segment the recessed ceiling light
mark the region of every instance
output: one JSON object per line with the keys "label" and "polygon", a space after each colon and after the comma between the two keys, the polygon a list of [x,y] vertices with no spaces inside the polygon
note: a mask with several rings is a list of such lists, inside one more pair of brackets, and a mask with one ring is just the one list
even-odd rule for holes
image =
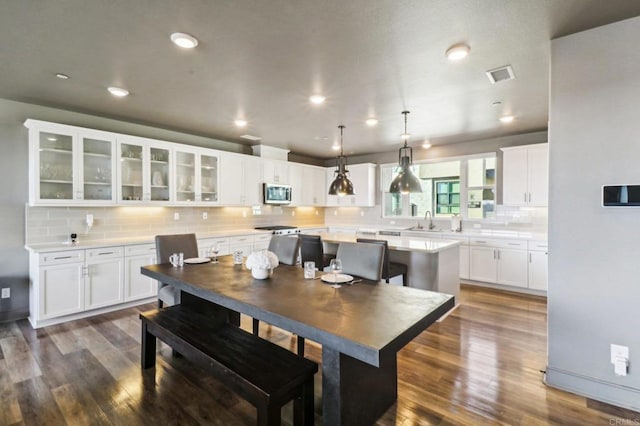
{"label": "recessed ceiling light", "polygon": [[366,120],[366,124],[369,126],[374,126],[378,123],[378,119],[371,117],[373,118],[369,118]]}
{"label": "recessed ceiling light", "polygon": [[503,116],[498,119],[503,123],[510,123],[514,121],[514,116],[508,115],[507,116]]}
{"label": "recessed ceiling light", "polygon": [[452,46],[446,51],[446,57],[451,61],[458,61],[463,59],[468,56],[470,51],[470,47],[464,43],[460,43]]}
{"label": "recessed ceiling light", "polygon": [[312,95],[309,99],[311,103],[318,105],[324,103],[324,102],[326,99],[326,97],[322,95],[318,94],[314,94],[316,95]]}
{"label": "recessed ceiling light", "polygon": [[61,73],[56,73],[55,76],[60,79],[67,80],[70,78],[68,75]]}
{"label": "recessed ceiling light", "polygon": [[115,87],[111,86],[113,87],[108,87],[108,91],[114,96],[119,97],[125,97],[129,95],[129,91],[126,90],[126,89]]}
{"label": "recessed ceiling light", "polygon": [[246,120],[240,119],[236,119],[234,122],[234,124],[238,127],[244,127],[248,124]]}
{"label": "recessed ceiling light", "polygon": [[432,147],[432,145],[428,142],[430,141],[424,141],[422,145],[423,150],[424,149],[428,149]]}
{"label": "recessed ceiling light", "polygon": [[170,34],[170,38],[173,43],[182,48],[189,49],[195,48],[198,44],[198,40],[194,37],[188,34],[184,33],[177,32]]}

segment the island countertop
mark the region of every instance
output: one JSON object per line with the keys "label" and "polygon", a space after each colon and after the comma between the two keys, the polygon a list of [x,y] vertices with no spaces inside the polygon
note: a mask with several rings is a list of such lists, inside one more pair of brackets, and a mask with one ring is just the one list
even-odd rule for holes
{"label": "island countertop", "polygon": [[[383,236],[379,235],[374,239],[387,240],[390,249],[401,251],[419,251],[429,253],[437,253],[457,247],[462,243],[460,241],[441,239],[417,238],[409,237]],[[323,242],[336,244],[342,242],[356,242],[357,236],[352,234],[335,232],[333,233],[309,233],[313,235],[321,235]]]}

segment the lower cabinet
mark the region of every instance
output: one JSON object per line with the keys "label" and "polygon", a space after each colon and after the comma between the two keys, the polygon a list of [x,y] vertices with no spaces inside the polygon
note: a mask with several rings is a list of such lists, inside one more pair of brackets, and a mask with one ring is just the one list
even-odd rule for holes
{"label": "lower cabinet", "polygon": [[30,289],[30,316],[42,319],[46,319],[80,312],[84,310],[85,297],[84,292],[84,250],[67,252],[42,255],[44,265],[38,268],[38,276],[35,282],[32,278],[32,283],[38,286]]}
{"label": "lower cabinet", "polygon": [[529,247],[528,258],[529,262],[528,275],[529,288],[531,289],[547,291],[548,277],[548,247],[546,241],[529,241]]}
{"label": "lower cabinet", "polygon": [[527,245],[526,241],[520,240],[496,240],[480,239],[470,238],[470,268],[469,279],[474,280],[527,288],[528,284]]}
{"label": "lower cabinet", "polygon": [[140,273],[140,267],[156,263],[156,253],[155,244],[141,244],[139,245],[125,246],[124,291],[124,301],[130,301],[152,297],[157,295],[158,287],[157,281],[145,276]]}
{"label": "lower cabinet", "polygon": [[86,261],[84,283],[84,291],[85,295],[84,306],[84,310],[94,309],[119,303],[124,301],[124,251],[123,247],[111,247],[102,249],[86,250]]}

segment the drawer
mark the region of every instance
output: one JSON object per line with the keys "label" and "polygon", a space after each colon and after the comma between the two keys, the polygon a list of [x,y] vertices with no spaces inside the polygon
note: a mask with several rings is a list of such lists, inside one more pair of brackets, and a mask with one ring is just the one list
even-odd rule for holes
{"label": "drawer", "polygon": [[[254,242],[268,242],[271,240],[272,234],[268,233],[270,234],[258,234],[254,235]],[[297,236],[294,234],[292,234],[292,236]]]}
{"label": "drawer", "polygon": [[228,245],[230,240],[230,238],[226,237],[221,237],[217,238],[207,238],[198,240],[198,246],[201,248],[206,247],[210,247],[214,244],[218,244],[220,246]]}
{"label": "drawer", "polygon": [[251,244],[253,241],[253,236],[251,235],[248,235],[244,236],[240,236],[230,237],[229,240],[230,245],[236,245]]}
{"label": "drawer", "polygon": [[39,262],[40,266],[62,264],[80,262],[84,262],[85,256],[85,250],[68,250],[70,251],[65,251],[45,253],[41,253],[39,256]]}
{"label": "drawer", "polygon": [[86,260],[89,261],[93,260],[102,259],[120,258],[124,256],[124,246],[115,246],[113,247],[107,247],[96,249],[90,249],[86,250]]}
{"label": "drawer", "polygon": [[477,238],[475,237],[469,239],[469,244],[473,246],[483,246],[496,248],[515,249],[527,249],[527,241],[525,240],[494,239]]}
{"label": "drawer", "polygon": [[151,255],[156,255],[156,249],[155,244],[141,244],[139,245],[131,245],[125,247],[125,256]]}
{"label": "drawer", "polygon": [[534,251],[548,251],[548,243],[547,241],[539,240],[532,240],[528,241],[528,249]]}

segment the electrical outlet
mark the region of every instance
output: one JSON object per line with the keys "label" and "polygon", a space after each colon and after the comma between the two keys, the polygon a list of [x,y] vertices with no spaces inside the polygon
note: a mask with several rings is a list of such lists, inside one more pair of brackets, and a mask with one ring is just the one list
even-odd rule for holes
{"label": "electrical outlet", "polygon": [[295,211],[291,211],[291,215],[292,217],[295,216]]}
{"label": "electrical outlet", "polygon": [[361,211],[360,214],[361,217],[364,217],[365,216],[365,212],[363,211]]}
{"label": "electrical outlet", "polygon": [[627,347],[614,344],[610,344],[610,350],[611,362],[614,366],[614,372],[616,376],[625,376],[628,374],[629,362],[629,348]]}
{"label": "electrical outlet", "polygon": [[88,227],[92,227],[94,223],[94,218],[93,214],[86,214],[86,224]]}
{"label": "electrical outlet", "polygon": [[1,293],[1,299],[10,298],[10,288],[2,288]]}
{"label": "electrical outlet", "polygon": [[203,220],[207,220],[208,218],[208,214],[207,212],[203,212],[202,214],[202,218]]}
{"label": "electrical outlet", "polygon": [[174,212],[174,220],[177,221],[180,219],[180,215],[179,212]]}

